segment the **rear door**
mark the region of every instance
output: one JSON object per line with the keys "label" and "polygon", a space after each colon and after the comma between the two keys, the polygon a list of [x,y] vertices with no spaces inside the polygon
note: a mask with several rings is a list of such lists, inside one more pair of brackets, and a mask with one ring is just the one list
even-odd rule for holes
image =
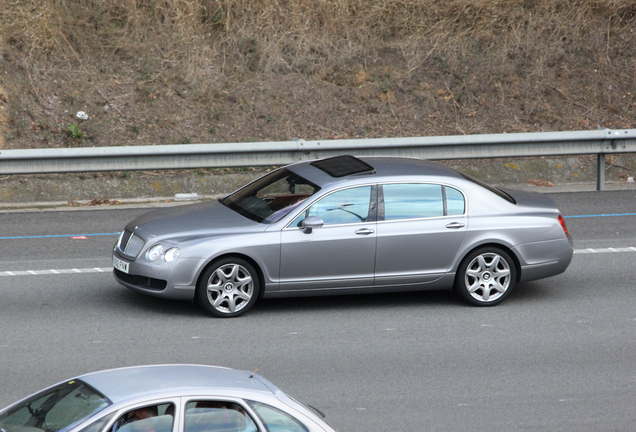
{"label": "rear door", "polygon": [[420,285],[436,281],[447,273],[465,235],[468,223],[466,212],[466,202],[464,196],[459,190],[446,185],[427,183],[392,183],[383,185],[379,188],[378,202],[377,244],[375,282],[377,286],[391,286]]}

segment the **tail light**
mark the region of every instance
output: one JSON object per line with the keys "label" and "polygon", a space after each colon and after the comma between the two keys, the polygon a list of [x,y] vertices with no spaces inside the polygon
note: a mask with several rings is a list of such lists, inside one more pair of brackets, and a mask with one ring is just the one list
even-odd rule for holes
{"label": "tail light", "polygon": [[569,236],[566,224],[562,216],[560,215],[559,214],[558,219],[558,220],[561,225],[563,230],[567,238]]}

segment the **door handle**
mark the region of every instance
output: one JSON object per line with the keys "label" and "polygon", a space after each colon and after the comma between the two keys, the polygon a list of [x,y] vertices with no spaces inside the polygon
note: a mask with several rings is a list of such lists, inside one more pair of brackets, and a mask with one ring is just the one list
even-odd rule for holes
{"label": "door handle", "polygon": [[360,235],[366,235],[373,234],[375,230],[367,228],[363,228],[355,231],[355,234]]}
{"label": "door handle", "polygon": [[457,222],[453,222],[446,225],[446,228],[453,229],[457,229],[462,228],[466,225],[465,224]]}

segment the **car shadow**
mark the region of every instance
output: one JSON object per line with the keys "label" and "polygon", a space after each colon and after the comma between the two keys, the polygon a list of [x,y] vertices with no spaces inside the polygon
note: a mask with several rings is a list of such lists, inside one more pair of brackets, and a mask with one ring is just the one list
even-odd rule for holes
{"label": "car shadow", "polygon": [[[404,292],[373,294],[359,294],[268,299],[260,299],[246,315],[292,314],[299,313],[337,311],[354,311],[380,309],[403,309],[429,307],[439,308],[445,306],[456,307],[464,303],[450,291],[415,291]],[[192,302],[172,300],[153,297],[127,289],[122,289],[110,294],[110,303],[117,303],[119,311],[124,313],[165,314],[173,316],[194,317],[211,317],[200,307]]]}
{"label": "car shadow", "polygon": [[554,293],[556,289],[553,283],[552,284],[546,281],[533,281],[523,283],[516,286],[510,296],[505,302],[512,301],[516,303],[524,303],[529,302],[536,303],[544,301],[550,301],[559,295]]}
{"label": "car shadow", "polygon": [[[453,308],[475,308],[447,289],[439,291],[421,291],[369,294],[357,294],[269,299],[260,299],[245,316],[266,316],[272,314],[289,314],[322,312],[365,311],[394,309],[399,310],[448,307]],[[174,316],[212,318],[207,312],[193,302],[172,300],[152,297],[123,288],[110,296],[110,302],[116,302],[120,312],[131,313],[164,314]],[[535,281],[517,285],[509,298],[501,304],[512,303],[516,305],[528,303],[536,304],[545,301],[551,301],[559,296],[552,285],[543,281]]]}
{"label": "car shadow", "polygon": [[415,291],[413,292],[404,292],[373,294],[356,294],[272,299],[263,299],[258,302],[251,313],[255,314],[284,313],[335,311],[353,311],[381,309],[395,309],[450,306],[458,305],[458,299],[449,291]]}
{"label": "car shadow", "polygon": [[191,317],[196,316],[200,316],[204,317],[208,315],[199,307],[193,303],[188,301],[173,300],[154,297],[123,288],[111,297],[111,302],[117,302],[119,311],[134,313],[140,313],[155,314],[160,313],[175,316]]}

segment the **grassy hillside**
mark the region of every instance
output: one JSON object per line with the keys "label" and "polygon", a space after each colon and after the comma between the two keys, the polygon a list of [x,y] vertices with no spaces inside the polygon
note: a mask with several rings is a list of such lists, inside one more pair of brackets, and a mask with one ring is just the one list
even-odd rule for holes
{"label": "grassy hillside", "polygon": [[[31,148],[289,140],[293,138],[316,139],[413,136],[636,127],[636,0],[107,0],[0,0],[0,148]],[[88,120],[77,119],[77,111],[87,112]]]}

